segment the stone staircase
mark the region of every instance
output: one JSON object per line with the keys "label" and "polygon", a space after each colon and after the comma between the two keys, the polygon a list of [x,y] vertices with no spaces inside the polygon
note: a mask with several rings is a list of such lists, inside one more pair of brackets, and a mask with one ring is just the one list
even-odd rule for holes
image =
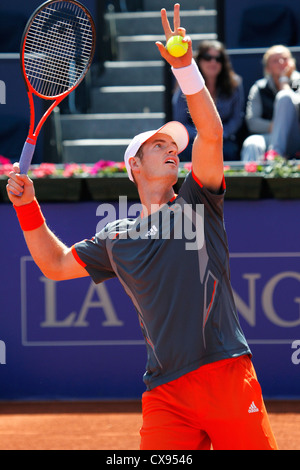
{"label": "stone staircase", "polygon": [[[170,20],[172,19],[173,5],[177,2],[170,0],[144,0],[144,12],[106,13],[105,20],[111,33],[114,60],[105,62],[104,74],[92,79],[91,94],[91,106],[87,114],[61,114],[55,118],[59,120],[59,133],[61,137],[61,162],[93,163],[99,160],[107,160],[122,161],[125,149],[133,136],[138,133],[157,128],[164,124],[166,120],[165,97],[166,92],[164,71],[165,65],[154,42],[160,40],[164,41],[160,17],[160,10],[163,6],[167,9]],[[181,22],[192,38],[194,45],[206,38],[216,38],[216,17],[215,0],[184,0],[181,5]]]}

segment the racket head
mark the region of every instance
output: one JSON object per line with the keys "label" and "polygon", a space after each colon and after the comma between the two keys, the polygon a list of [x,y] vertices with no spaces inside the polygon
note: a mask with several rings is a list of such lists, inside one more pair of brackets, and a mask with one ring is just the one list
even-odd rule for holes
{"label": "racket head", "polygon": [[76,0],[48,0],[37,8],[31,16],[26,25],[21,42],[20,55],[21,69],[27,90],[44,99],[56,99],[66,96],[79,85],[84,78],[92,63],[95,50],[96,38],[96,31],[93,19],[87,8]]}

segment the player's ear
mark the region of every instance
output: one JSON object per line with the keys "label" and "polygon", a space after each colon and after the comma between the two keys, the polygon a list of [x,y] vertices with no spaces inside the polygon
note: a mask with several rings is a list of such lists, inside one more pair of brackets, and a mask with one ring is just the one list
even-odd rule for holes
{"label": "player's ear", "polygon": [[136,173],[140,171],[141,162],[140,158],[135,157],[131,157],[129,161],[129,164],[132,172],[134,171]]}

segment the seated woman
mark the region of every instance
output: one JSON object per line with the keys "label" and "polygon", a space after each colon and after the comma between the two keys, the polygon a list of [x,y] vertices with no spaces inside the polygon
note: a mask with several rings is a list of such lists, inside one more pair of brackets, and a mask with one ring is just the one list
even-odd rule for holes
{"label": "seated woman", "polygon": [[[224,45],[221,42],[213,40],[206,40],[200,43],[195,59],[204,78],[206,86],[210,93],[215,103],[223,124],[223,146],[224,160],[229,161],[240,160],[239,145],[237,141],[237,134],[243,124],[245,99],[242,79],[234,71]],[[172,101],[173,119],[179,121],[187,127],[190,137],[190,141],[189,145],[185,151],[181,153],[180,157],[182,161],[190,161],[192,144],[196,135],[196,130],[189,115],[186,100],[179,87],[174,92]]]}
{"label": "seated woman", "polygon": [[263,55],[264,77],[254,83],[250,90],[247,103],[245,119],[250,135],[244,142],[241,153],[242,161],[257,161],[272,160],[278,155],[288,158],[299,157],[300,145],[300,74],[296,69],[296,61],[288,47],[281,45],[276,45],[269,48]]}

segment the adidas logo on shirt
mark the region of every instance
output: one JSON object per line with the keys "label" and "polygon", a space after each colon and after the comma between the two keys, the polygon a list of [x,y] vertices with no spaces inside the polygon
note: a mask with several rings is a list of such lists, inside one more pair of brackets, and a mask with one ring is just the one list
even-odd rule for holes
{"label": "adidas logo on shirt", "polygon": [[145,234],[145,238],[149,238],[156,235],[158,231],[157,227],[154,224],[149,231]]}
{"label": "adidas logo on shirt", "polygon": [[254,401],[253,401],[250,406],[248,410],[248,413],[254,413],[259,412],[259,410],[254,403]]}

